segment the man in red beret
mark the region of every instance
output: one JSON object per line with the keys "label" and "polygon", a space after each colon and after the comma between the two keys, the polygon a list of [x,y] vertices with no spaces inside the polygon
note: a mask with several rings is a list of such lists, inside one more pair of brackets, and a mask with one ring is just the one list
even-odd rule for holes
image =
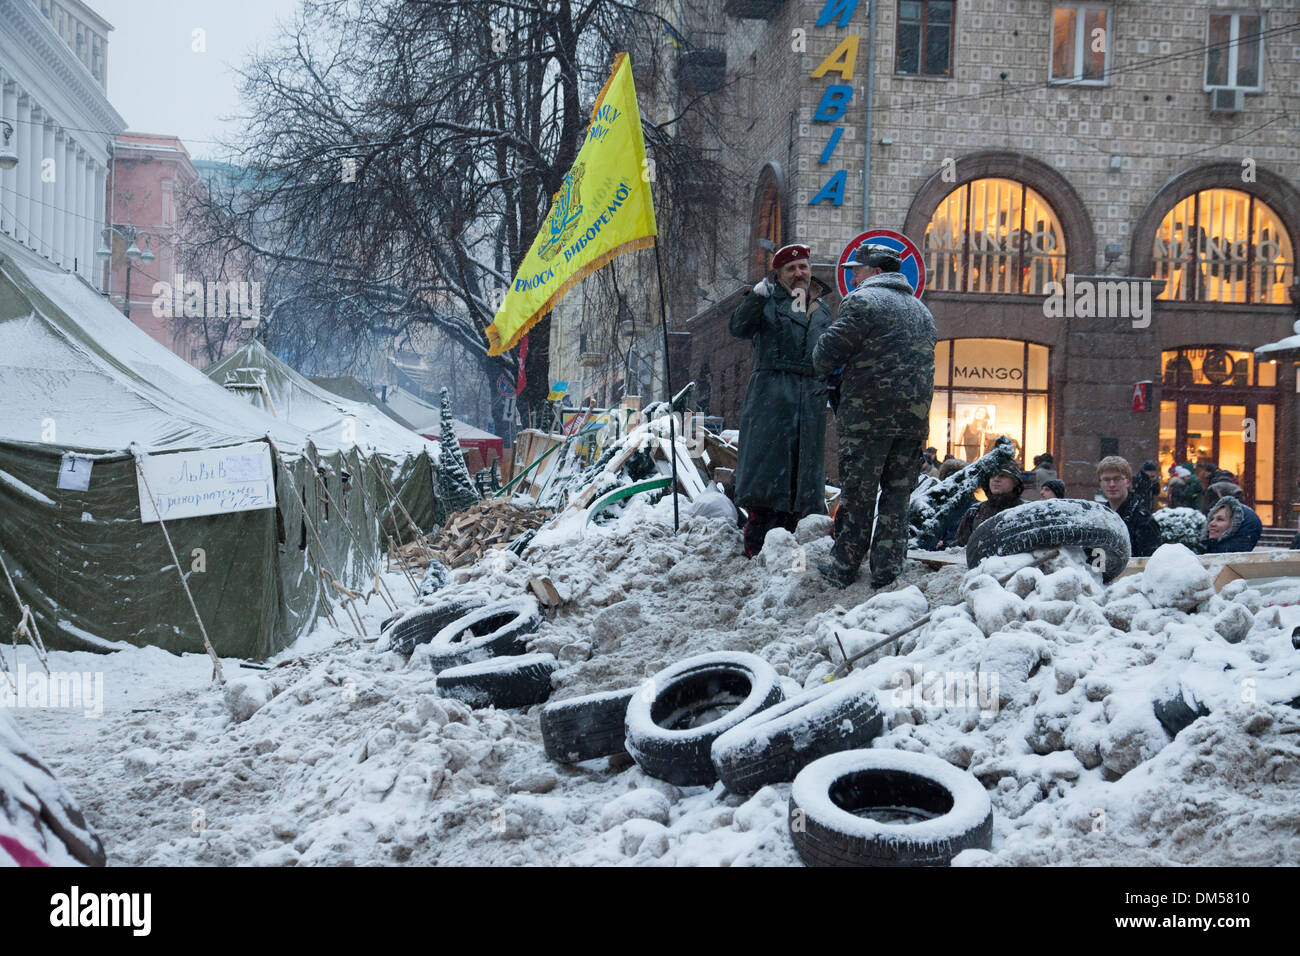
{"label": "man in red beret", "polygon": [[812,367],[812,351],[823,332],[831,326],[832,313],[824,298],[830,287],[812,276],[809,246],[791,243],[774,252],[771,272],[748,292],[729,320],[731,335],[754,341],[755,358],[741,413],[735,503],[750,513],[744,531],[745,554],[752,557],[760,551],[768,530],[779,526],[793,532],[802,516],[825,513],[824,449],[827,399],[827,385]]}

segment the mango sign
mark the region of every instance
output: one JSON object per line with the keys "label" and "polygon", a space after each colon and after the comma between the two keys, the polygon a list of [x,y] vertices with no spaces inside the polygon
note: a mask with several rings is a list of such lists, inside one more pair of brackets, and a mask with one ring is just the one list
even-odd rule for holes
{"label": "mango sign", "polygon": [[137,459],[142,476],[136,473],[142,523],[276,507],[275,491],[269,445],[264,442],[254,442],[236,446],[145,456]]}

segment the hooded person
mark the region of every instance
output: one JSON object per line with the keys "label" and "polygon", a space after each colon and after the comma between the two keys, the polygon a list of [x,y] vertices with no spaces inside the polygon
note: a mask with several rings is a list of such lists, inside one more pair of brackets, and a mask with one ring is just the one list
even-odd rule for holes
{"label": "hooded person", "polygon": [[1212,506],[1207,519],[1206,532],[1201,544],[1205,553],[1249,552],[1254,549],[1262,534],[1262,522],[1254,511],[1235,498],[1225,496]]}
{"label": "hooded person", "polygon": [[1206,487],[1202,495],[1203,506],[1210,510],[1222,497],[1231,497],[1244,502],[1245,494],[1242,488],[1236,483],[1234,474],[1225,470],[1220,469],[1211,476],[1211,482]]}
{"label": "hooded person", "polygon": [[751,558],[760,551],[768,531],[778,526],[793,532],[799,520],[810,514],[826,514],[824,453],[827,397],[826,376],[817,374],[811,361],[815,345],[832,323],[831,309],[823,298],[830,288],[811,274],[810,246],[789,244],[774,252],[772,271],[746,294],[733,314],[729,325],[732,336],[754,340],[754,364],[743,402],[735,480],[735,504],[750,513],[744,528],[745,554]]}
{"label": "hooded person", "polygon": [[1054,457],[1049,453],[1044,453],[1035,457],[1033,470],[1028,473],[1032,478],[1035,489],[1041,489],[1046,481],[1058,479],[1059,475],[1054,466]]}
{"label": "hooded person", "polygon": [[1171,478],[1167,485],[1170,507],[1198,508],[1201,492],[1200,482],[1193,470],[1186,465],[1175,465],[1170,468]]}
{"label": "hooded person", "polygon": [[1023,472],[1015,463],[1009,463],[984,479],[981,486],[987,496],[986,500],[967,510],[958,527],[954,541],[958,546],[965,547],[977,527],[996,514],[1022,504],[1021,497],[1024,491]]}
{"label": "hooded person", "polygon": [[1143,505],[1150,511],[1155,510],[1156,500],[1160,490],[1159,473],[1159,466],[1153,461],[1148,460],[1143,465],[1141,471],[1134,475],[1132,481],[1133,490],[1138,496]]}

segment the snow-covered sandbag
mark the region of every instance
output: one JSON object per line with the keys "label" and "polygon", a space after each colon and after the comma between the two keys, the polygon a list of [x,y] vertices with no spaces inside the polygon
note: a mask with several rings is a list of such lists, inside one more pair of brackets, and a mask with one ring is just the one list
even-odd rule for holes
{"label": "snow-covered sandbag", "polygon": [[714,489],[709,489],[700,494],[691,505],[689,515],[696,517],[723,519],[735,523],[738,519],[738,513],[736,507],[726,495]]}
{"label": "snow-covered sandbag", "polygon": [[1164,544],[1159,547],[1147,562],[1142,574],[1142,591],[1154,607],[1192,611],[1214,594],[1212,579],[1209,571],[1201,565],[1196,556],[1185,546],[1178,544]]}
{"label": "snow-covered sandbag", "polygon": [[1149,701],[1134,699],[1118,707],[1100,739],[1099,746],[1103,766],[1115,776],[1122,776],[1143,762],[1153,757],[1169,743],[1169,738],[1156,716]]}
{"label": "snow-covered sandbag", "polygon": [[256,675],[232,679],[224,684],[223,697],[226,708],[233,720],[238,723],[248,720],[259,709],[271,700],[274,695],[274,689],[270,682]]}

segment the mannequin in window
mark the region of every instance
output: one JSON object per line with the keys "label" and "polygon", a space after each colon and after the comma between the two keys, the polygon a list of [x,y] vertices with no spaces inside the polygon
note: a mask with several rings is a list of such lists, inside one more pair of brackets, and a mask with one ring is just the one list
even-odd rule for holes
{"label": "mannequin in window", "polygon": [[972,421],[965,426],[961,434],[958,444],[962,452],[961,456],[967,461],[974,461],[984,454],[987,442],[986,438],[989,422],[989,414],[985,407],[981,406],[976,409]]}

